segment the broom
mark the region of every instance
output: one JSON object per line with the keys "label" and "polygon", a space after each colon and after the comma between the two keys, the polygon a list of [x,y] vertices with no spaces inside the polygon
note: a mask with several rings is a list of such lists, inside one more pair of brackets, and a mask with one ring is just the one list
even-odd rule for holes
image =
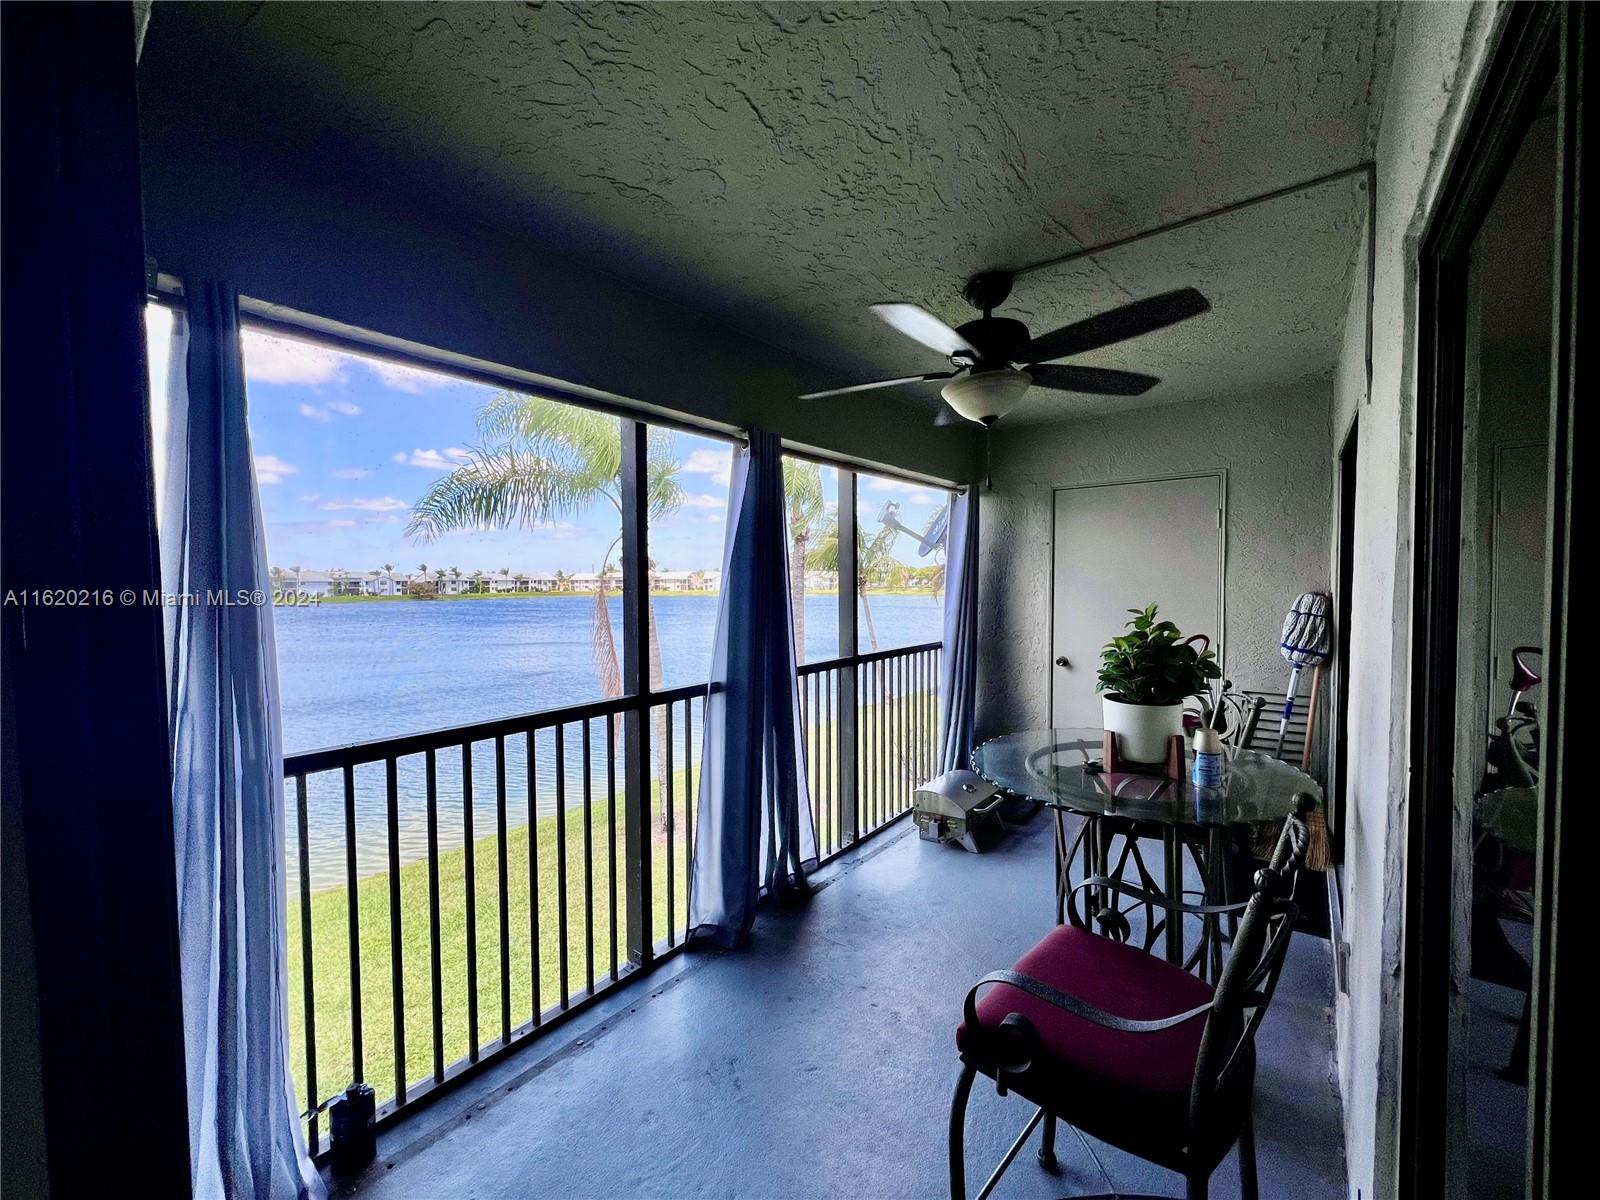
{"label": "broom", "polygon": [[1329,651],[1329,623],[1330,597],[1324,593],[1305,593],[1298,598],[1285,619],[1280,640],[1280,651],[1292,668],[1281,717],[1275,756],[1281,758],[1289,723],[1295,708],[1300,674],[1305,666],[1318,666],[1327,659]]}
{"label": "broom", "polygon": [[[1308,722],[1302,767],[1308,766],[1317,696],[1322,669],[1330,653],[1330,597],[1323,593],[1304,593],[1296,600],[1285,620],[1280,641],[1280,651],[1291,666],[1291,674],[1281,715],[1275,757],[1281,757],[1289,722],[1296,706],[1299,675],[1306,665],[1314,666],[1312,714]],[[1310,840],[1304,865],[1310,870],[1325,870],[1328,864],[1328,845],[1324,814],[1319,806],[1307,818]],[[1278,836],[1277,831],[1269,828],[1258,832],[1255,853],[1269,859]]]}

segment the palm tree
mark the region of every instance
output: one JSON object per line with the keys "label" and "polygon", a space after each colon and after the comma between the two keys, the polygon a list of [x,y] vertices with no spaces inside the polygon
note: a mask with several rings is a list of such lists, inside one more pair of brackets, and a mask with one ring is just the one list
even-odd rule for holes
{"label": "palm tree", "polygon": [[[903,579],[906,568],[891,552],[899,531],[885,525],[869,539],[858,523],[856,532],[857,542],[857,587],[871,650],[877,651],[878,643],[869,596],[870,586],[896,587]],[[839,530],[836,512],[815,547],[808,556],[807,565],[817,570],[837,572]]]}
{"label": "palm tree", "polygon": [[[426,542],[455,529],[531,527],[578,515],[603,498],[623,517],[621,486],[622,449],[617,418],[532,395],[502,392],[488,400],[478,414],[479,432],[486,445],[471,450],[467,459],[438,481],[414,504],[407,535]],[[677,510],[684,500],[669,431],[652,427],[648,433],[645,489],[649,516],[657,520]],[[595,591],[592,650],[604,697],[622,694],[621,670],[606,600],[613,553],[620,544],[621,532],[605,551]],[[663,675],[653,600],[648,605],[648,679],[653,691],[662,688]],[[656,739],[664,779],[664,724]]]}
{"label": "palm tree", "polygon": [[382,569],[383,573],[390,583],[389,594],[394,594],[393,577],[394,565],[390,563],[384,563]]}
{"label": "palm tree", "polygon": [[789,548],[789,577],[797,662],[806,661],[806,632],[805,577],[809,542],[827,513],[820,465],[807,461],[784,458],[784,481],[788,515],[788,526],[791,542]]}

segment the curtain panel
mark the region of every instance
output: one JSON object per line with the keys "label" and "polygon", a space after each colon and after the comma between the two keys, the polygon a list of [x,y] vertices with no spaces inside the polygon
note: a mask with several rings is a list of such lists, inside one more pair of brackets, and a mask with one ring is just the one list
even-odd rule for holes
{"label": "curtain panel", "polygon": [[760,892],[781,898],[806,891],[804,875],[816,867],[817,849],[805,770],[788,571],[781,441],[775,434],[752,430],[748,449],[736,452],[731,483],[720,602],[705,716],[696,847],[690,888],[689,938],[725,947],[741,945],[750,933]]}
{"label": "curtain panel", "polygon": [[974,484],[952,500],[946,568],[946,583],[940,692],[939,767],[940,773],[968,767],[975,737],[979,547],[979,513],[978,490]]}
{"label": "curtain panel", "polygon": [[225,285],[195,281],[187,287],[187,311],[175,319],[160,527],[163,587],[184,600],[165,609],[183,1003],[193,1189],[197,1197],[263,1200],[324,1197],[325,1190],[306,1152],[288,1067],[285,863],[282,755],[270,581],[249,435],[236,293]]}

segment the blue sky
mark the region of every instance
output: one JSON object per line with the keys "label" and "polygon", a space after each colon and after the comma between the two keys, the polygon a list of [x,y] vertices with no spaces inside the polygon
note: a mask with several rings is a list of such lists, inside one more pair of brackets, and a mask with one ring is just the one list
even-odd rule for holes
{"label": "blue sky", "polygon": [[[483,385],[258,331],[245,332],[245,357],[252,440],[272,565],[316,569],[377,570],[387,562],[410,572],[422,564],[471,571],[585,571],[598,570],[619,528],[616,511],[605,500],[542,528],[462,531],[426,544],[405,536],[410,506],[477,443],[477,411],[496,390]],[[694,570],[721,566],[731,446],[713,439],[673,433],[686,502],[678,512],[652,523],[649,551],[659,570]],[[919,531],[944,497],[940,492],[874,476],[861,477],[858,507],[863,528],[874,530],[885,501],[898,503],[900,522]],[[154,305],[149,312],[153,395],[164,395],[169,316]],[[913,540],[900,538],[897,553],[907,563],[920,563]],[[825,471],[826,487],[835,490],[836,472]]]}

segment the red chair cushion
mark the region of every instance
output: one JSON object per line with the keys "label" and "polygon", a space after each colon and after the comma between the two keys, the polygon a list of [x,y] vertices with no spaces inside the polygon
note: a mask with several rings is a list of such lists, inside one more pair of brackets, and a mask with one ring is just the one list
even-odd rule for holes
{"label": "red chair cushion", "polygon": [[[1034,1025],[1040,1039],[1040,1059],[1019,1079],[1011,1079],[1016,1091],[1102,1139],[1160,1162],[1179,1154],[1187,1141],[1190,1092],[1206,1018],[1203,1014],[1175,1027],[1151,1033],[1121,1033],[1062,1011],[1007,984],[988,987],[977,1003],[977,1019],[984,1028],[997,1027],[1008,1014],[1020,1013]],[[1142,949],[1069,926],[1059,926],[1017,962],[1015,970],[1121,1017],[1140,1020],[1162,1019],[1209,1002],[1212,986]],[[967,1051],[969,1039],[964,1021],[955,1032],[958,1049]]]}

